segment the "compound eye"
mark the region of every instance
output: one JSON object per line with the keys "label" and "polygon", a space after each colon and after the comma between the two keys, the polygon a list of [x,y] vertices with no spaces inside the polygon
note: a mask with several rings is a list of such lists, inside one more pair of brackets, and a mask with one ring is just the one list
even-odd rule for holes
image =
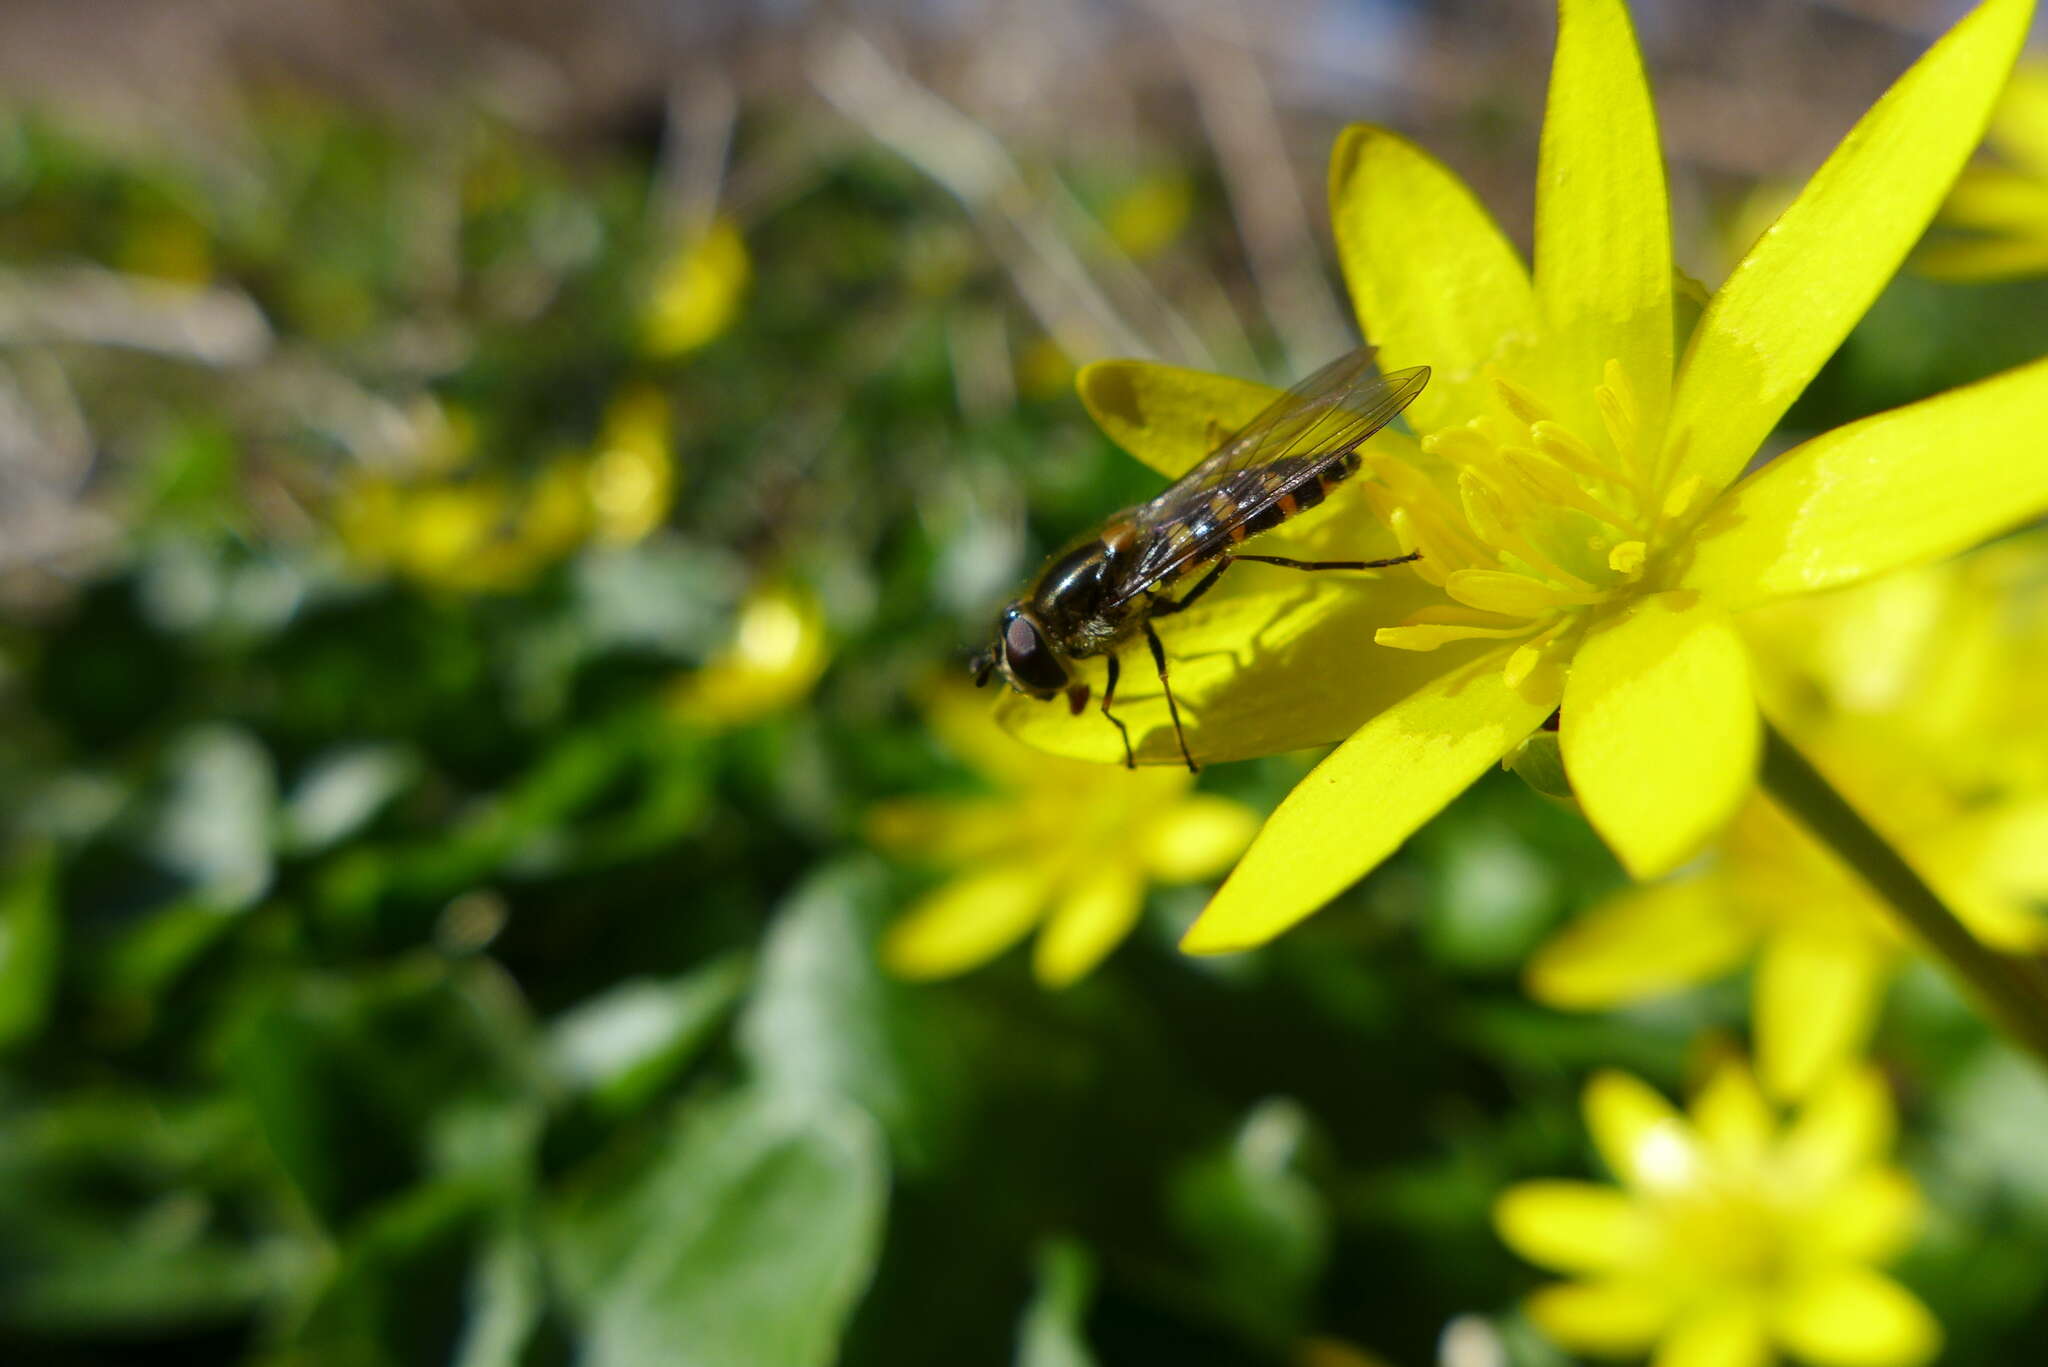
{"label": "compound eye", "polygon": [[1053,650],[1048,647],[1036,623],[1020,613],[1006,621],[1003,633],[1005,659],[1012,676],[1029,690],[1053,693],[1066,685],[1066,672]]}

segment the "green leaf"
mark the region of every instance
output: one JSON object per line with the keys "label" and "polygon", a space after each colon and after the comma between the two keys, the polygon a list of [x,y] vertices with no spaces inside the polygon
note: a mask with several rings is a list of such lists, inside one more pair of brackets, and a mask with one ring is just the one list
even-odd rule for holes
{"label": "green leaf", "polygon": [[871,1120],[855,1107],[821,1097],[755,1088],[679,1110],[652,1151],[625,1170],[600,1173],[556,1211],[553,1246],[559,1280],[584,1325],[586,1367],[822,1367],[836,1358],[839,1335],[875,1267],[888,1181],[883,1145]]}
{"label": "green leaf", "polygon": [[1094,1293],[1096,1278],[1094,1259],[1084,1244],[1070,1239],[1052,1240],[1038,1251],[1038,1288],[1022,1319],[1018,1335],[1017,1367],[1096,1367],[1097,1360],[1087,1345],[1083,1324]]}
{"label": "green leaf", "polygon": [[694,1059],[738,1001],[749,980],[750,967],[744,956],[728,955],[675,978],[632,978],[571,1008],[550,1023],[545,1043],[546,1058],[554,1072],[572,1090],[588,1093],[599,1109],[615,1115],[637,1108]]}
{"label": "green leaf", "polygon": [[54,989],[59,960],[60,929],[56,903],[56,860],[50,847],[33,848],[0,883],[0,1048],[35,1036],[43,1024]]}
{"label": "green leaf", "polygon": [[738,1027],[740,1048],[756,1079],[782,1089],[856,1101],[885,1126],[901,1160],[914,1168],[930,1162],[946,1145],[951,1126],[960,1118],[959,1075],[932,997],[885,976],[873,953],[884,881],[876,864],[854,859],[827,868],[804,883],[783,908],[767,938],[755,992]]}

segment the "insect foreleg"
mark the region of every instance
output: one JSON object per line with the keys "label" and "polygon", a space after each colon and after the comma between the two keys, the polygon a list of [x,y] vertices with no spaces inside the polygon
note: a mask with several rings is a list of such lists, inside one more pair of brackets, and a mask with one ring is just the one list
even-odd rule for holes
{"label": "insect foreleg", "polygon": [[1101,714],[1118,729],[1126,754],[1126,768],[1135,769],[1135,761],[1126,726],[1109,711],[1119,678],[1120,668],[1118,657],[1113,653],[1107,655],[1107,679],[1100,703]]}
{"label": "insect foreleg", "polygon": [[1420,559],[1420,551],[1392,558],[1367,561],[1304,561],[1285,557],[1251,554],[1238,554],[1234,558],[1238,560],[1253,561],[1305,571],[1352,570],[1383,568],[1411,562]]}
{"label": "insect foreleg", "polygon": [[[1200,772],[1189,750],[1168,678],[1168,666],[1162,644],[1150,619],[1143,622],[1143,629],[1168,706],[1180,750],[1190,773]],[[1212,571],[1210,578],[1220,571],[1220,566],[1218,571]]]}

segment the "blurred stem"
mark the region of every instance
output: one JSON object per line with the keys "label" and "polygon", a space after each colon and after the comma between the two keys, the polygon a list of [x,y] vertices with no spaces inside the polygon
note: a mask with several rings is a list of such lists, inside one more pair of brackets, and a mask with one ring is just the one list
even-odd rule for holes
{"label": "blurred stem", "polygon": [[1902,857],[1777,729],[1766,722],[1762,766],[1763,786],[1781,806],[1863,880],[1914,931],[1924,947],[1946,964],[2005,1032],[2048,1065],[2048,984],[2035,964],[1995,951],[1978,939]]}

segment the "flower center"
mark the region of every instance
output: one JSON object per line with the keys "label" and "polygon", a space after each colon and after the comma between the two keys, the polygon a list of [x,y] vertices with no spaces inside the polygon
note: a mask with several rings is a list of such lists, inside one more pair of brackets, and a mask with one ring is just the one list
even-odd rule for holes
{"label": "flower center", "polygon": [[1418,457],[1378,456],[1365,494],[1407,549],[1422,552],[1415,570],[1448,599],[1376,634],[1380,645],[1424,651],[1461,638],[1523,639],[1507,665],[1510,683],[1518,684],[1536,668],[1551,645],[1571,634],[1589,609],[1636,592],[1671,540],[1671,526],[1689,510],[1699,490],[1696,476],[1672,483],[1662,467],[1660,434],[1647,431],[1635,396],[1620,365],[1610,360],[1592,395],[1598,430],[1577,432],[1525,387],[1503,377],[1493,378],[1498,410],[1423,437]]}

